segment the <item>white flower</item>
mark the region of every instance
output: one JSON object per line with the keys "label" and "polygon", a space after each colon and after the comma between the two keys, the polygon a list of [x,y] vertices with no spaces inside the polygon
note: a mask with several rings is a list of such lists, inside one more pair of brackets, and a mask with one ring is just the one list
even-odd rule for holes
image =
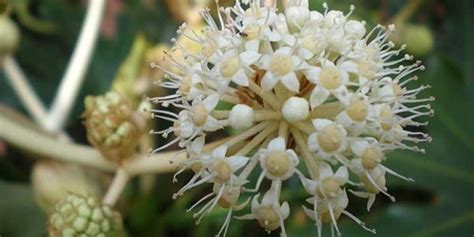
{"label": "white flower", "polygon": [[365,95],[361,94],[351,94],[350,101],[343,111],[336,116],[336,120],[339,124],[343,125],[346,130],[351,132],[355,135],[358,135],[364,132],[368,119],[373,118],[375,112],[372,105],[369,101],[369,97]]}
{"label": "white flower", "polygon": [[259,152],[260,160],[260,164],[263,170],[265,175],[268,179],[275,180],[285,180],[292,176],[295,171],[299,161],[298,157],[295,152],[291,149],[286,149],[285,139],[280,137],[279,137],[272,140],[269,144],[267,149],[263,149]]}
{"label": "white flower", "polygon": [[324,119],[313,119],[313,125],[316,130],[317,131],[309,135],[308,142],[308,146],[310,150],[316,153],[323,158],[328,158],[332,156],[336,156],[341,153],[346,149],[348,141],[346,137],[347,133],[345,129],[341,125],[334,122],[330,120]]}
{"label": "white flower", "polygon": [[341,67],[336,66],[334,63],[328,60],[323,60],[321,68],[315,67],[307,72],[308,80],[317,85],[316,86],[311,94],[310,99],[310,104],[312,109],[322,104],[326,101],[330,94],[333,94],[341,103],[345,104],[349,104],[349,93],[347,89],[347,85],[349,81],[349,74]]}
{"label": "white flower", "polygon": [[258,200],[259,195],[255,195],[252,201],[251,213],[237,218],[244,220],[252,219],[256,219],[263,228],[268,232],[281,228],[281,236],[286,237],[286,232],[284,226],[284,220],[289,217],[290,209],[287,201],[280,205],[276,191],[274,186],[272,185],[271,189],[266,192],[260,204]]}
{"label": "white flower", "polygon": [[300,85],[297,77],[295,71],[297,71],[301,65],[301,60],[299,57],[292,55],[292,49],[288,47],[282,47],[275,51],[273,54],[265,55],[262,59],[263,68],[267,70],[263,78],[261,83],[264,90],[270,90],[274,88],[276,84],[280,81],[287,89],[291,91],[298,92]]}
{"label": "white flower", "polygon": [[308,0],[290,0],[285,11],[288,26],[292,32],[296,32],[297,31],[305,26],[306,22],[310,20],[310,12],[308,8]]}
{"label": "white flower", "polygon": [[219,101],[219,94],[211,94],[203,100],[196,98],[192,103],[190,110],[191,119],[195,127],[199,128],[205,131],[214,131],[221,128],[222,126],[217,119],[214,118],[210,113],[214,110],[217,105]]}
{"label": "white flower", "polygon": [[339,167],[335,174],[327,163],[321,162],[319,169],[319,180],[313,180],[302,177],[300,177],[307,192],[314,196],[315,196],[316,200],[323,198],[335,198],[340,191],[342,186],[349,180],[349,175],[347,167],[343,166]]}

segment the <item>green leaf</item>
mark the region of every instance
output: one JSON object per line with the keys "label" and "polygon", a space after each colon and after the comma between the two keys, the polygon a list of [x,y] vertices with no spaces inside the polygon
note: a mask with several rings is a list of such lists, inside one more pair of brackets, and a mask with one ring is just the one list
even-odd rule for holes
{"label": "green leaf", "polygon": [[47,222],[46,217],[36,205],[33,198],[33,194],[29,186],[22,184],[7,183],[3,181],[0,181],[0,192],[2,196],[0,199],[0,236],[11,236],[34,237],[44,236],[46,232],[46,224]]}

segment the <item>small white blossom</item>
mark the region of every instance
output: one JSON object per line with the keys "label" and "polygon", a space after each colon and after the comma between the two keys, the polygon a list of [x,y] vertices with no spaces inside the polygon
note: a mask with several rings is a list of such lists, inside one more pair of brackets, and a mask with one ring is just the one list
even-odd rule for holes
{"label": "small white blossom", "polygon": [[279,137],[272,140],[269,144],[267,149],[263,149],[259,152],[260,158],[260,164],[263,170],[265,175],[268,179],[275,180],[285,180],[293,175],[299,162],[298,158],[295,152],[291,149],[286,149],[285,139]]}

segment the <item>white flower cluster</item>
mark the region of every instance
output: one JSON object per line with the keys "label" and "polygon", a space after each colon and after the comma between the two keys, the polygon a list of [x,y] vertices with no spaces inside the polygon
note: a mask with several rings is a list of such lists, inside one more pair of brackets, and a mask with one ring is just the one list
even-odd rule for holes
{"label": "white flower cluster", "polygon": [[[377,26],[367,33],[364,22],[349,19],[354,7],[347,13],[331,10],[324,4],[324,13],[308,10],[308,0],[290,0],[283,13],[273,6],[261,6],[258,1],[245,1],[228,8],[218,7],[218,20],[214,20],[208,11],[201,13],[208,26],[201,32],[194,31],[183,24],[178,31],[179,36],[203,46],[197,54],[189,51],[178,42],[173,52],[166,59],[171,66],[164,68],[166,75],[160,86],[177,90],[174,94],[149,100],[165,107],[171,106],[180,109],[178,115],[162,108],[153,110],[153,116],[174,123],[168,129],[152,132],[166,137],[170,134],[177,136],[171,142],[153,151],[155,153],[177,143],[186,150],[187,158],[178,174],[190,168],[195,174],[190,181],[175,194],[174,198],[201,184],[213,184],[213,191],[197,202],[190,210],[202,206],[195,214],[199,221],[217,205],[228,210],[228,215],[218,235],[225,235],[234,212],[241,210],[251,202],[251,213],[237,218],[242,219],[255,219],[266,231],[281,230],[281,236],[286,236],[284,222],[290,213],[289,203],[279,200],[284,181],[296,176],[310,195],[304,212],[317,224],[319,236],[324,222],[339,234],[337,220],[344,214],[369,231],[361,221],[346,210],[348,203],[347,191],[368,200],[367,210],[371,207],[377,194],[381,193],[393,199],[386,189],[386,173],[409,180],[383,165],[387,152],[400,149],[424,152],[414,144],[432,139],[427,134],[408,130],[427,124],[418,121],[419,117],[433,115],[429,103],[433,98],[416,98],[427,86],[409,89],[407,83],[418,78],[410,75],[425,68],[418,62],[411,62],[413,56],[400,54],[403,49],[394,49],[394,44],[387,40],[394,27]],[[222,141],[206,145],[206,135],[226,127],[231,127],[241,132]],[[272,183],[260,201],[258,193],[265,179]],[[218,109],[218,102],[231,103],[232,109]],[[256,180],[249,180],[251,173],[256,173]],[[349,173],[353,173],[357,180],[349,180]],[[253,183],[256,187],[252,190],[246,186]],[[244,195],[251,198],[242,201]]]}

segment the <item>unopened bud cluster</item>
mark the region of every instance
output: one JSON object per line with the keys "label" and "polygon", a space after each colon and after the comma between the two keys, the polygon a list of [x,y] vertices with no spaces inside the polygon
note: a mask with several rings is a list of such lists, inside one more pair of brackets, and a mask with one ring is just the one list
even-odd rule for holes
{"label": "unopened bud cluster", "polygon": [[49,236],[54,237],[74,237],[78,236],[91,237],[118,237],[125,236],[121,216],[119,213],[106,206],[103,206],[93,198],[71,194],[62,201],[56,205],[55,211],[49,218],[48,228]]}
{"label": "unopened bud cluster", "polygon": [[[418,98],[419,93],[430,86],[411,87],[410,82],[418,78],[412,74],[425,68],[419,61],[413,61],[413,56],[401,53],[405,47],[398,49],[387,39],[395,29],[393,25],[386,27],[379,25],[368,31],[364,22],[349,19],[354,7],[347,13],[331,10],[324,4],[324,13],[308,10],[308,0],[289,0],[286,8],[279,12],[275,7],[262,6],[258,0],[237,1],[235,6],[226,8],[218,7],[217,21],[206,11],[201,14],[208,25],[203,31],[195,31],[184,24],[178,30],[179,38],[186,38],[202,46],[200,51],[189,50],[178,41],[172,53],[167,53],[171,68],[165,70],[165,79],[159,82],[162,87],[177,90],[174,94],[149,100],[166,108],[152,109],[152,116],[171,123],[167,129],[151,132],[167,137],[171,134],[175,136],[169,143],[154,150],[154,154],[176,143],[186,150],[187,158],[176,175],[190,169],[194,174],[190,181],[175,194],[174,199],[198,185],[211,184],[213,189],[188,210],[200,208],[195,214],[197,223],[217,206],[229,210],[218,235],[225,235],[233,216],[247,206],[251,209],[250,213],[237,219],[254,219],[267,231],[281,230],[281,236],[286,236],[284,223],[290,213],[290,203],[280,201],[280,195],[286,181],[293,177],[299,179],[308,194],[307,204],[302,208],[308,217],[315,221],[320,236],[322,227],[327,224],[339,235],[338,220],[343,214],[371,232],[362,221],[346,210],[349,204],[348,193],[368,199],[367,209],[371,207],[377,195],[382,194],[394,200],[386,186],[386,174],[410,180],[385,166],[386,154],[395,150],[425,151],[415,144],[432,140],[418,128],[427,124],[419,120],[434,114],[429,104],[434,98]],[[230,127],[241,131],[215,146],[206,146],[207,134]],[[262,192],[261,183],[266,179],[272,183],[270,188]],[[231,104],[231,109],[219,109],[219,102]],[[180,110],[176,115],[165,107],[174,107]]]}
{"label": "unopened bud cluster", "polygon": [[128,158],[136,152],[136,148],[142,134],[143,126],[142,118],[140,114],[136,113],[129,100],[116,92],[112,91],[107,93],[103,96],[88,96],[85,100],[85,111],[83,115],[85,119],[85,125],[87,129],[87,135],[89,142],[97,148],[107,159],[115,161],[120,161]]}

